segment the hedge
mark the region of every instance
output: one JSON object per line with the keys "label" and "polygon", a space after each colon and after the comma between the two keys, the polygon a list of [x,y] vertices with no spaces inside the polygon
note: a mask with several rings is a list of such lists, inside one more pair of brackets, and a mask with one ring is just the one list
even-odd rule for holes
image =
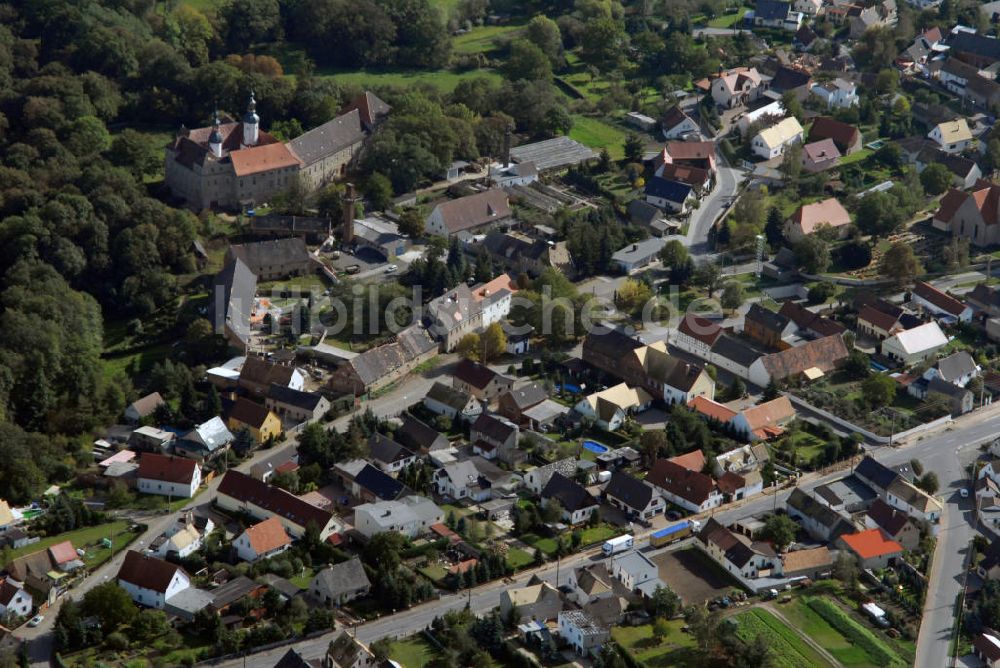
{"label": "hedge", "polygon": [[841,608],[829,600],[822,598],[805,598],[806,604],[853,644],[864,650],[877,665],[888,666],[906,666],[905,662],[891,649],[882,641],[870,631],[862,626],[852,618]]}

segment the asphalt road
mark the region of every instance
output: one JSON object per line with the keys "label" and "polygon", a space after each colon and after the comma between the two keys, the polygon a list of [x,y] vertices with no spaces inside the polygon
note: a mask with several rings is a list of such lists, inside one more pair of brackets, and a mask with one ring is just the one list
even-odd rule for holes
{"label": "asphalt road", "polygon": [[[369,409],[379,417],[394,417],[425,396],[437,377],[441,375],[453,359],[450,355],[441,365],[423,375],[408,377],[389,392],[363,404],[362,409]],[[34,628],[23,626],[15,631],[15,637],[28,642],[31,666],[49,666],[54,649],[54,638],[52,632],[59,608],[64,597],[48,610],[42,623]],[[163,515],[140,515],[128,516],[137,521],[147,524],[149,528],[130,545],[130,549],[141,550],[177,520],[181,511]],[[124,559],[124,551],[100,567],[70,591],[68,595],[75,599],[79,599],[92,588],[115,577]],[[247,473],[255,463],[274,457],[283,452],[293,454],[297,446],[297,437],[292,433],[280,447],[259,451],[250,459],[234,468]],[[217,475],[189,505],[194,506],[212,502],[222,477]],[[331,422],[329,428],[342,430],[346,428],[351,418],[349,414]]]}
{"label": "asphalt road", "polygon": [[[938,668],[947,665],[954,603],[961,588],[965,564],[965,551],[972,538],[973,530],[968,521],[972,503],[960,497],[958,490],[964,483],[965,467],[977,457],[979,444],[993,440],[1000,431],[1000,405],[961,418],[951,426],[893,447],[877,447],[868,451],[879,461],[892,467],[919,458],[927,469],[937,472],[941,488],[939,495],[946,507],[939,530],[936,553],[933,562],[924,620],[917,646],[917,667]],[[497,606],[502,592],[508,588],[524,585],[534,574],[556,585],[557,565],[551,563],[537,570],[522,572],[513,584],[495,580],[468,593],[456,594],[360,625],[353,630],[362,641],[369,643],[381,638],[405,637],[425,628],[436,615],[468,605],[479,615]],[[711,514],[725,524],[783,506],[792,488],[785,488],[775,495],[766,494],[715,510]],[[292,645],[307,659],[321,657],[338,631]],[[841,469],[823,474],[809,474],[800,479],[799,485],[807,491],[843,476],[847,471]],[[560,582],[564,582],[569,569],[594,561],[596,549],[564,559],[558,566]],[[270,666],[288,650],[287,646],[245,657],[247,666]],[[243,664],[244,657],[218,664],[234,668]],[[666,549],[678,549],[678,544]]]}
{"label": "asphalt road", "polygon": [[721,152],[718,148],[716,152],[717,168],[717,182],[711,193],[702,200],[699,207],[692,212],[687,233],[684,240],[693,255],[706,255],[711,253],[708,242],[708,233],[716,219],[725,211],[726,205],[730,203],[738,190],[740,182],[744,179],[744,173],[740,170],[730,166]]}

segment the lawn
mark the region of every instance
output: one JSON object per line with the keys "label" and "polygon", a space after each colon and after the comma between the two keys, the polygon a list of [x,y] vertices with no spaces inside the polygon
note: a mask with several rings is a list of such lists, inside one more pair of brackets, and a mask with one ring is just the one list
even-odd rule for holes
{"label": "lawn", "polygon": [[304,567],[301,573],[293,577],[289,578],[289,582],[304,590],[308,589],[314,576],[314,570],[310,567]]}
{"label": "lawn", "polygon": [[639,661],[645,665],[654,668],[689,665],[688,660],[692,658],[689,654],[694,645],[693,638],[681,630],[685,623],[681,620],[672,620],[668,622],[669,632],[664,638],[658,640],[652,636],[652,625],[648,624],[634,627],[617,626],[612,629],[612,638],[627,650]]}
{"label": "lawn", "polygon": [[389,657],[398,662],[405,668],[422,668],[434,658],[434,651],[423,639],[418,636],[414,636],[404,640],[392,642],[390,646]]}
{"label": "lawn", "polygon": [[747,11],[747,7],[740,7],[738,12],[725,14],[712,19],[707,22],[707,26],[711,28],[730,28],[734,25],[742,21],[744,16]]}
{"label": "lawn", "polygon": [[799,461],[803,463],[811,463],[813,459],[822,454],[824,446],[823,441],[817,437],[805,431],[795,431],[788,436],[786,442],[790,444],[798,454]]}
{"label": "lawn", "polygon": [[847,668],[873,668],[881,665],[866,652],[862,647],[854,645],[808,606],[803,598],[796,598],[793,603],[782,608],[782,612],[798,629],[811,638],[831,654]]}
{"label": "lawn", "polygon": [[506,555],[506,563],[516,570],[531,565],[534,561],[534,557],[529,553],[518,548],[510,548]]}
{"label": "lawn", "polygon": [[746,641],[761,634],[772,649],[775,668],[811,668],[831,665],[818,652],[811,647],[794,631],[785,626],[779,619],[769,612],[758,608],[733,617],[737,624],[737,634]]}
{"label": "lawn", "polygon": [[439,564],[433,564],[431,565],[419,568],[418,571],[434,583],[439,583],[447,577],[448,572],[444,567]]}
{"label": "lawn", "polygon": [[505,36],[511,36],[523,28],[519,25],[506,25],[504,26],[486,26],[476,27],[464,34],[454,36],[452,42],[455,53],[469,54],[474,53],[490,53],[498,48],[498,38]]}
{"label": "lawn", "polygon": [[137,536],[126,529],[132,523],[125,521],[118,521],[81,529],[53,536],[42,538],[39,542],[19,548],[5,551],[4,555],[11,560],[46,549],[51,546],[68,540],[72,542],[74,548],[86,550],[86,554],[83,560],[87,567],[93,569],[110,559],[111,550],[102,546],[92,547],[105,538],[113,538],[114,551],[119,552],[123,549]]}
{"label": "lawn", "polygon": [[460,73],[447,70],[351,70],[349,71],[325,71],[323,75],[343,84],[365,87],[394,86],[403,87],[423,83],[436,87],[442,91],[451,93],[461,80],[480,77],[485,77],[497,83],[502,79],[499,73],[489,70],[474,70]]}
{"label": "lawn", "polygon": [[839,165],[843,166],[863,161],[875,152],[870,149],[864,148],[854,153],[840,158]]}
{"label": "lawn", "polygon": [[554,554],[557,549],[557,541],[553,538],[544,538],[534,534],[529,533],[523,535],[520,537],[521,541],[538,549],[548,555]]}
{"label": "lawn", "polygon": [[601,120],[576,114],[572,116],[574,123],[569,135],[573,139],[595,150],[607,149],[613,159],[622,159],[624,155],[624,143],[626,135],[624,131]]}
{"label": "lawn", "polygon": [[600,526],[587,528],[582,531],[582,538],[581,545],[586,546],[601,543],[616,535],[619,532],[612,527],[604,525]]}

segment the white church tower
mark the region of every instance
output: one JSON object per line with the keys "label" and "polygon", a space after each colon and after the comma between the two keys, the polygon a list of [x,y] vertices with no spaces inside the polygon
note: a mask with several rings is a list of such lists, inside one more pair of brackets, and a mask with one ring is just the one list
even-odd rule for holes
{"label": "white church tower", "polygon": [[260,119],[256,112],[256,104],[253,91],[251,91],[247,112],[243,118],[243,144],[248,147],[257,145],[259,138],[259,127]]}
{"label": "white church tower", "polygon": [[220,119],[219,121],[218,111],[215,111],[213,117],[212,131],[209,137],[209,148],[211,152],[217,159],[222,157],[222,148],[223,138],[220,129]]}

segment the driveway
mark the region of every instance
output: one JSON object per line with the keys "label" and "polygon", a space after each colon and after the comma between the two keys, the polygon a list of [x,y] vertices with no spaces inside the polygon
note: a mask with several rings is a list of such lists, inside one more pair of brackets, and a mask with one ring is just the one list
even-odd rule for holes
{"label": "driveway", "polygon": [[709,231],[714,223],[723,213],[736,195],[740,184],[745,178],[744,171],[730,166],[718,148],[716,152],[717,166],[716,184],[711,193],[701,201],[699,208],[693,211],[690,217],[688,231],[684,238],[684,242],[693,256],[705,256],[711,253],[708,242]]}

